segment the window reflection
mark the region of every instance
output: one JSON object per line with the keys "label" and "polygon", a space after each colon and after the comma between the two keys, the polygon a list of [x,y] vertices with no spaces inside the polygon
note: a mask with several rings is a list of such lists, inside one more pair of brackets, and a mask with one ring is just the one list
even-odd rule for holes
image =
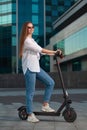
{"label": "window reflection", "polygon": [[5,13],[12,12],[12,4],[10,3],[8,4],[0,5],[0,13]]}
{"label": "window reflection", "polygon": [[86,41],[87,33],[87,27],[85,28],[84,28],[78,32],[75,33],[69,37],[65,39],[65,51],[66,55],[67,55],[80,50],[86,48],[87,48],[87,39]]}
{"label": "window reflection", "polygon": [[38,13],[38,5],[34,4],[32,4],[32,13]]}
{"label": "window reflection", "polygon": [[1,24],[3,24],[12,23],[12,19],[11,15],[7,15],[5,16],[1,16],[0,23]]}
{"label": "window reflection", "polygon": [[33,15],[32,18],[33,25],[34,24],[38,24],[38,16],[37,15]]}
{"label": "window reflection", "polygon": [[38,0],[32,0],[32,2],[38,2]]}

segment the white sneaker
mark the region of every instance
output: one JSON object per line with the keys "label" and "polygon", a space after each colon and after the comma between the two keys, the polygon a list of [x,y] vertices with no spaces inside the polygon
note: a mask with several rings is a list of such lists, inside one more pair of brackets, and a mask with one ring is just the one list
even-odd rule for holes
{"label": "white sneaker", "polygon": [[50,107],[49,104],[45,106],[42,106],[42,111],[47,112],[55,112],[55,110]]}
{"label": "white sneaker", "polygon": [[32,122],[32,123],[39,122],[39,118],[38,120],[34,114],[33,112],[31,115],[32,116],[28,116],[27,121]]}

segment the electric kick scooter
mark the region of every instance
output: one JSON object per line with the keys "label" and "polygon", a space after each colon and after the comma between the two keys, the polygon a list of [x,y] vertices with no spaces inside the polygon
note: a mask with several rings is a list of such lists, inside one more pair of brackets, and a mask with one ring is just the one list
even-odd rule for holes
{"label": "electric kick scooter", "polygon": [[[60,116],[61,112],[63,117],[64,117],[65,121],[70,122],[74,122],[76,120],[77,116],[76,112],[75,111],[70,105],[72,102],[71,98],[70,100],[69,97],[68,92],[66,91],[64,83],[62,74],[59,63],[58,62],[58,58],[57,57],[63,58],[61,57],[63,56],[58,54],[60,53],[56,53],[55,55],[56,65],[57,63],[57,68],[59,76],[61,82],[61,86],[63,91],[63,95],[64,101],[63,102],[56,112],[41,112],[43,111],[39,112],[34,112],[34,114],[40,116],[40,115],[45,116]],[[20,119],[25,120],[27,119],[28,115],[26,111],[26,106],[20,106],[22,107],[18,108],[18,114]]]}

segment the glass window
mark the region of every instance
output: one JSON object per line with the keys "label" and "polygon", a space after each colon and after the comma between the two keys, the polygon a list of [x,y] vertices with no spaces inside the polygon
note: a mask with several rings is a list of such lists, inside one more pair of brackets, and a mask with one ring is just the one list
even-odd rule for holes
{"label": "glass window", "polygon": [[16,4],[14,2],[12,5],[12,11],[16,11]]}
{"label": "glass window", "polygon": [[32,13],[38,13],[38,5],[34,4],[32,4]]}
{"label": "glass window", "polygon": [[64,0],[58,0],[58,4],[60,5],[64,5]]}
{"label": "glass window", "polygon": [[51,27],[46,27],[46,32],[49,33],[53,30],[52,29]]}
{"label": "glass window", "polygon": [[39,30],[37,26],[33,27],[35,28],[34,31],[34,35],[39,35]]}
{"label": "glass window", "polygon": [[58,16],[58,11],[57,10],[53,10],[52,12],[52,16]]}
{"label": "glass window", "polygon": [[51,11],[51,6],[47,5],[46,6],[46,11]]}
{"label": "glass window", "polygon": [[0,0],[0,2],[7,2],[12,0]]}
{"label": "glass window", "polygon": [[47,16],[46,19],[47,22],[49,22],[53,19],[52,18],[51,16]]}
{"label": "glass window", "polygon": [[12,12],[12,4],[10,3],[8,4],[0,5],[0,13],[5,13]]}
{"label": "glass window", "polygon": [[38,24],[38,16],[37,15],[33,15],[32,18],[33,25],[34,24]]}
{"label": "glass window", "polygon": [[81,62],[79,61],[74,61],[72,64],[72,71],[80,71],[81,69]]}
{"label": "glass window", "polygon": [[64,13],[64,6],[59,6],[58,9],[58,11],[60,14]]}
{"label": "glass window", "polygon": [[16,46],[16,37],[12,37],[12,46]]}
{"label": "glass window", "polygon": [[65,39],[65,54],[67,55],[80,50],[86,48],[87,48],[87,27],[84,28],[78,32],[77,32]]}
{"label": "glass window", "polygon": [[65,0],[64,3],[64,5],[69,7],[71,5],[71,1],[67,0]]}
{"label": "glass window", "polygon": [[12,34],[16,34],[16,26],[12,26]]}
{"label": "glass window", "polygon": [[5,24],[12,23],[12,16],[11,15],[7,15],[5,16],[1,16],[0,23],[1,24]]}
{"label": "glass window", "polygon": [[63,55],[65,51],[64,42],[64,40],[62,40],[60,41],[53,46],[53,49],[56,50],[59,48],[63,51]]}
{"label": "glass window", "polygon": [[52,0],[52,5],[57,5],[58,4],[58,0]]}
{"label": "glass window", "polygon": [[14,15],[16,14],[12,15],[12,22],[15,23],[16,23],[16,15]]}
{"label": "glass window", "polygon": [[38,2],[38,0],[32,0],[32,2]]}

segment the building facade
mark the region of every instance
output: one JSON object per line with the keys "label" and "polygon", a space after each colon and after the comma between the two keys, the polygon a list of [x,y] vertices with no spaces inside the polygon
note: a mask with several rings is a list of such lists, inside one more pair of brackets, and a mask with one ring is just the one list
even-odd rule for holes
{"label": "building facade", "polygon": [[[23,23],[26,21],[32,21],[35,27],[35,31],[33,36],[40,46],[44,47],[49,44],[49,39],[53,30],[52,23],[73,5],[78,0],[0,0],[0,73],[16,73],[20,72],[20,64],[18,56],[19,44],[18,42],[19,40],[20,31]],[[41,64],[45,64],[45,66],[42,65],[44,68],[49,67],[49,58],[47,57],[44,58],[47,59],[47,62],[44,62],[43,58],[42,57]]]}
{"label": "building facade", "polygon": [[11,1],[12,0],[0,0],[0,73],[9,73],[13,71],[13,68],[16,69],[16,5],[15,0]]}
{"label": "building facade", "polygon": [[[65,55],[63,59],[59,59],[60,64],[63,71],[87,71],[87,21],[87,1],[83,0],[80,0],[74,5],[65,13],[58,19],[53,23],[54,33],[50,40],[50,43],[48,47],[55,50],[55,49],[60,48],[63,50],[64,55]],[[50,69],[52,72],[56,71],[56,67],[54,58],[52,57],[51,56],[50,63]]]}

